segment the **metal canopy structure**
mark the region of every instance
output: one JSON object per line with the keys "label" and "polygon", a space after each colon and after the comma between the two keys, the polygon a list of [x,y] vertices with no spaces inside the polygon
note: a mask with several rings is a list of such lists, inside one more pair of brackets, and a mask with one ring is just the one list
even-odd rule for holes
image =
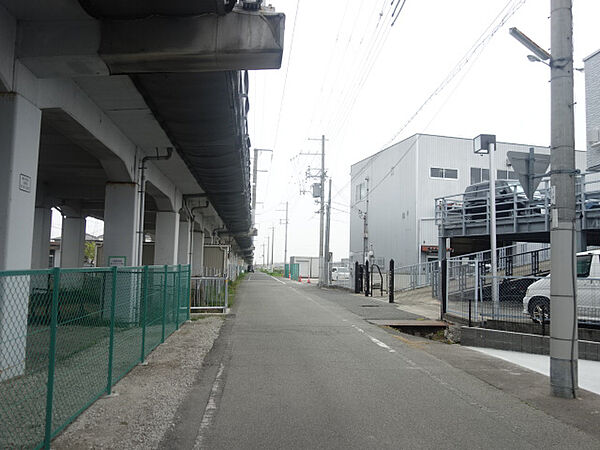
{"label": "metal canopy structure", "polygon": [[188,74],[148,74],[131,76],[133,80],[179,153],[215,208],[230,233],[234,235],[241,249],[249,248],[252,244],[251,238],[246,236],[251,227],[249,170],[250,164],[246,120],[248,105],[246,99],[248,90],[247,77],[243,77],[239,71]]}

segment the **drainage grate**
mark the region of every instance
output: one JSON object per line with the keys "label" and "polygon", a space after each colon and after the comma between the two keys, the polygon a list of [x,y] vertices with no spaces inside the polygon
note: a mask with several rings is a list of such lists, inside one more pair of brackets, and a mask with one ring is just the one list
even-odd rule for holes
{"label": "drainage grate", "polygon": [[372,304],[364,304],[366,305],[361,305],[361,307],[379,307],[382,305]]}

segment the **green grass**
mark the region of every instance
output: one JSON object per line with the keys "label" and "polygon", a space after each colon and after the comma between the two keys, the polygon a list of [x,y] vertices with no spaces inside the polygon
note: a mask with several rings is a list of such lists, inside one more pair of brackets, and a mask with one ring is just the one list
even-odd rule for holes
{"label": "green grass", "polygon": [[239,286],[240,283],[244,280],[247,275],[247,272],[243,272],[245,273],[241,273],[235,281],[231,282],[228,288],[228,303],[230,308],[232,307],[236,299],[237,290]]}
{"label": "green grass", "polygon": [[260,269],[260,271],[271,276],[278,277],[283,277],[283,270],[277,269],[271,272],[267,270],[263,269]]}

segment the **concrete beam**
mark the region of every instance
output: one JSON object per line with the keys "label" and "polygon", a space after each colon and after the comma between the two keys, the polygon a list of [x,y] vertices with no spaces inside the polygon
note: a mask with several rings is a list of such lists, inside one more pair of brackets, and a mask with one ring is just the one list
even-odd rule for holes
{"label": "concrete beam", "polygon": [[16,38],[17,28],[17,21],[7,12],[1,4],[0,6],[0,91],[11,91],[13,83],[13,67]]}
{"label": "concrete beam", "polygon": [[278,69],[282,62],[285,15],[280,13],[247,12],[240,9],[224,16],[208,15],[188,17],[161,17],[155,16],[137,20],[33,21],[20,22],[17,50],[17,56],[37,77],[44,78],[94,76],[112,74],[170,72],[195,72],[237,70]]}

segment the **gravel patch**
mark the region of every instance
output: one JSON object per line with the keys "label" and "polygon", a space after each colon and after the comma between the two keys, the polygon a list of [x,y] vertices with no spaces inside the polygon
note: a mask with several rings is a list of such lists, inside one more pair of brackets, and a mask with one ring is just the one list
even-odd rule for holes
{"label": "gravel patch", "polygon": [[103,448],[120,449],[138,449],[157,448],[166,430],[171,426],[175,413],[192,386],[205,356],[211,349],[224,321],[221,317],[208,317],[205,319],[186,323],[163,344],[156,348],[148,357],[146,366],[137,366],[113,387],[113,391],[116,395],[101,398],[76,419],[66,430],[53,441],[52,448],[59,449]]}

